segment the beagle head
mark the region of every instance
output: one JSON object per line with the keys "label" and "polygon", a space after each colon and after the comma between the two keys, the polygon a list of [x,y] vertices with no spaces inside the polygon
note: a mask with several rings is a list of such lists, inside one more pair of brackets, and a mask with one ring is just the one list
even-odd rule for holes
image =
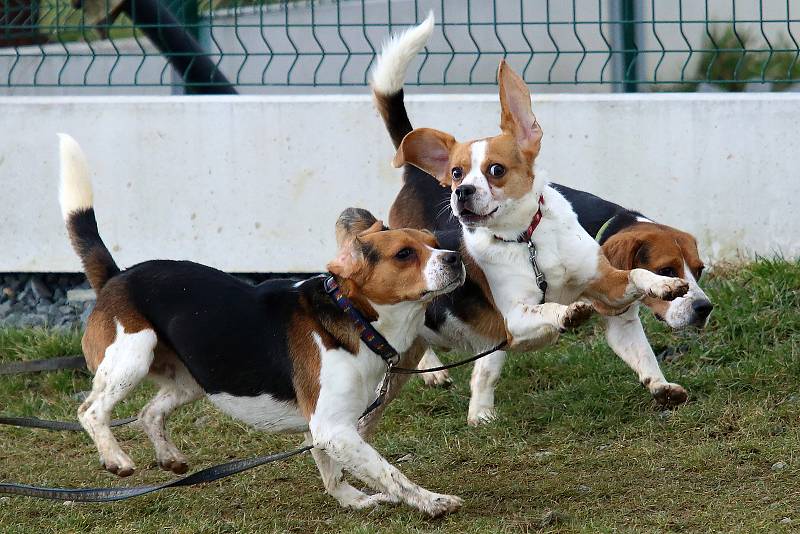
{"label": "beagle head", "polygon": [[493,137],[460,143],[451,135],[434,129],[424,128],[413,130],[403,140],[392,163],[397,167],[408,163],[435,177],[443,187],[451,187],[451,209],[465,227],[485,226],[494,230],[521,224],[526,227],[530,220],[530,206],[535,206],[539,196],[533,189],[541,190],[544,184],[535,184],[534,162],[540,150],[542,131],[532,111],[529,91],[521,77],[502,60],[498,73],[501,113],[501,134]]}
{"label": "beagle head", "polygon": [[438,295],[446,293],[463,284],[465,277],[465,269],[458,252],[439,249],[437,240],[433,234],[425,230],[403,229],[388,229],[367,210],[349,207],[340,215],[336,227],[337,243],[339,247],[338,256],[326,266],[330,272],[340,278],[346,294],[351,298],[378,305],[393,304],[410,301],[427,301]]}
{"label": "beagle head", "polygon": [[643,268],[660,275],[681,278],[689,284],[689,291],[683,296],[669,302],[649,297],[643,299],[643,303],[653,311],[657,318],[664,321],[672,328],[679,329],[688,326],[703,328],[707,324],[713,305],[698,284],[705,266],[699,256],[696,239],[691,235],[671,227],[641,220],[610,237],[602,246],[605,255],[614,266],[621,269]]}

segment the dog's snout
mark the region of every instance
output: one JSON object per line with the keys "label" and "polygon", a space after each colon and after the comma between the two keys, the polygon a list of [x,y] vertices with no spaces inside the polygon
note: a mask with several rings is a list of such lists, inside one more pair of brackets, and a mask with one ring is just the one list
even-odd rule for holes
{"label": "dog's snout", "polygon": [[462,202],[466,200],[472,196],[476,191],[476,187],[473,185],[466,184],[460,186],[456,188],[455,192],[457,200],[462,201]]}
{"label": "dog's snout", "polygon": [[700,299],[692,302],[692,308],[695,314],[701,318],[704,319],[709,316],[713,308],[713,304],[709,300],[705,299]]}
{"label": "dog's snout", "polygon": [[451,251],[446,253],[442,257],[442,261],[446,264],[452,266],[457,265],[461,263],[461,257],[460,253]]}

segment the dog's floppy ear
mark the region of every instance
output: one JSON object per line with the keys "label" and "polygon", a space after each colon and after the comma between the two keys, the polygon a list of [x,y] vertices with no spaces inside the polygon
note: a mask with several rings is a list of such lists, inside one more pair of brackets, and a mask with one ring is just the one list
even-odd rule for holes
{"label": "dog's floppy ear", "polygon": [[436,178],[442,186],[451,186],[451,179],[449,165],[451,149],[456,142],[451,135],[434,129],[426,128],[420,128],[412,131],[406,135],[401,143],[393,161],[394,167],[400,167],[407,163],[416,167]]}
{"label": "dog's floppy ear", "polygon": [[358,241],[358,237],[363,236],[386,229],[381,221],[377,219],[367,210],[358,208],[348,208],[341,213],[336,224],[336,237],[339,250],[338,256],[327,265],[327,271],[346,279],[352,279],[358,276],[363,265],[363,254],[361,245]]}
{"label": "dog's floppy ear", "polygon": [[518,145],[526,157],[532,162],[539,153],[543,133],[532,111],[530,93],[523,79],[508,65],[506,61],[502,60],[499,67],[498,74],[499,92],[501,108],[501,130],[514,136]]}
{"label": "dog's floppy ear", "polygon": [[614,268],[625,270],[629,270],[641,265],[647,261],[647,247],[643,240],[636,236],[626,233],[611,236],[602,246],[603,253]]}
{"label": "dog's floppy ear", "polygon": [[336,238],[337,244],[340,248],[347,242],[352,240],[360,234],[383,230],[384,226],[382,222],[375,217],[367,210],[359,208],[346,208],[340,215],[336,224]]}

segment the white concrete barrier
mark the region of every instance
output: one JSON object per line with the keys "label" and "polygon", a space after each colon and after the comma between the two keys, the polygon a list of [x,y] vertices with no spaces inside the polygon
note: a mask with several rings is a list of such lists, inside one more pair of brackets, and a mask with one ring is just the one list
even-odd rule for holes
{"label": "white concrete barrier", "polygon": [[[400,172],[389,165],[394,151],[368,96],[8,98],[0,101],[0,189],[4,201],[0,222],[0,272],[75,271],[80,267],[68,244],[57,204],[57,131],[69,132],[83,144],[94,173],[96,206],[101,233],[121,267],[152,258],[186,258],[237,272],[308,272],[322,270],[334,252],[334,221],[344,207],[361,205],[384,217],[400,185]],[[554,180],[598,194],[697,235],[703,255],[711,261],[755,254],[800,257],[800,167],[797,162],[797,128],[800,94],[662,94],[658,95],[555,95],[535,97],[534,108],[545,132],[540,160]],[[413,124],[446,129],[461,139],[495,134],[498,122],[497,95],[423,95],[407,98]]]}

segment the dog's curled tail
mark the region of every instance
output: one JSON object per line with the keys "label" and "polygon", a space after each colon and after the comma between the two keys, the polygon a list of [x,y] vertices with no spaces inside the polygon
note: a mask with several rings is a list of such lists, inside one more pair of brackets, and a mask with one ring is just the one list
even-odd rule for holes
{"label": "dog's curled tail", "polygon": [[420,51],[422,51],[434,30],[434,16],[432,10],[428,16],[421,24],[410,28],[401,33],[389,37],[384,43],[371,74],[371,83],[376,104],[395,147],[398,148],[403,138],[413,129],[407,115],[404,104],[403,84],[409,64]]}
{"label": "dog's curled tail", "polygon": [[59,200],[62,213],[70,238],[71,244],[81,260],[86,275],[93,289],[100,290],[108,280],[120,271],[100,236],[98,230],[93,207],[93,196],[87,160],[81,148],[74,138],[66,134],[58,134],[60,141],[60,173]]}

